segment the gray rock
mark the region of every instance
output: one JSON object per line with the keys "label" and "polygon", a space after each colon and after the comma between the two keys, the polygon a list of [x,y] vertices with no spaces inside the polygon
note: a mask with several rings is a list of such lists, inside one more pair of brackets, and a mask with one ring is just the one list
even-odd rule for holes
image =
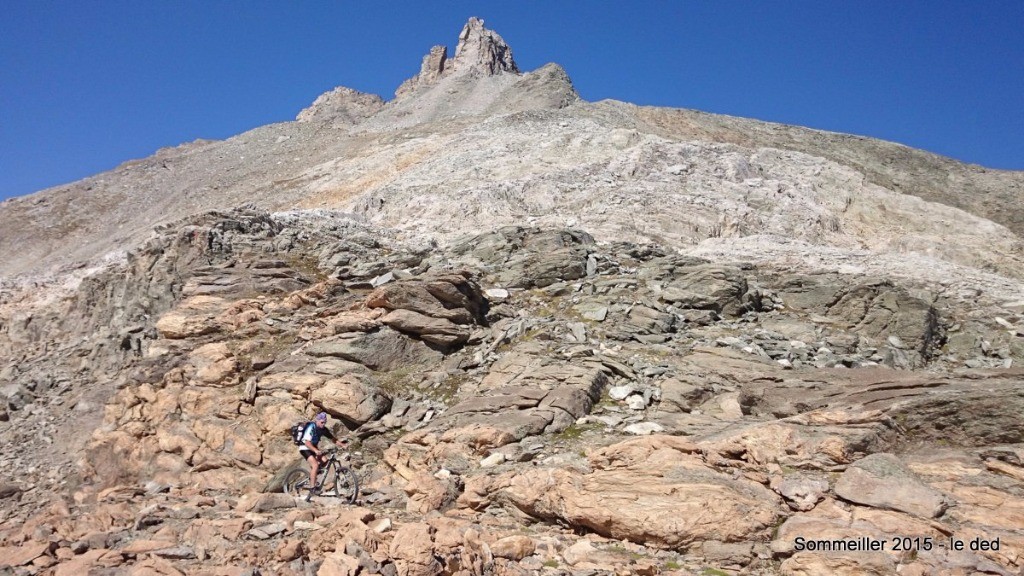
{"label": "gray rock", "polygon": [[22,491],[21,487],[15,484],[11,483],[2,483],[0,486],[0,499],[16,498],[20,495]]}
{"label": "gray rock", "polygon": [[624,400],[636,390],[632,385],[621,385],[610,387],[608,393],[610,398],[614,400]]}
{"label": "gray rock", "polygon": [[626,398],[625,402],[630,409],[637,411],[645,409],[648,403],[646,399],[642,395],[634,394]]}
{"label": "gray rock", "polygon": [[577,322],[573,322],[568,324],[567,325],[571,334],[572,341],[580,343],[583,343],[587,341],[587,332],[586,327],[583,323]]}
{"label": "gray rock", "polygon": [[498,281],[501,285],[516,288],[545,287],[556,283],[583,278],[586,274],[587,253],[585,246],[594,244],[594,240],[589,234],[572,230],[553,231],[519,227],[505,227],[498,230],[457,242],[452,247],[453,253],[470,255],[495,268]]}
{"label": "gray rock", "polygon": [[509,291],[505,289],[501,288],[492,288],[484,291],[484,295],[490,300],[497,302],[501,302],[509,298]]}
{"label": "gray rock", "polygon": [[179,547],[173,547],[152,551],[151,554],[164,558],[182,560],[193,559],[196,557],[194,549],[192,547],[183,546]]}
{"label": "gray rock", "polygon": [[307,348],[304,352],[315,357],[332,356],[358,363],[375,370],[391,370],[417,364],[424,364],[441,361],[442,354],[430,348],[422,342],[403,336],[398,332],[389,328],[383,328],[375,332],[338,337],[317,342]]}
{"label": "gray rock", "polygon": [[661,394],[661,400],[660,409],[667,412],[678,412],[687,413],[696,408],[710,396],[710,392],[702,387],[674,378],[670,378],[660,382]]}
{"label": "gray rock", "polygon": [[[384,101],[377,95],[363,93],[344,87],[338,87],[321,95],[307,108],[302,110],[295,119],[299,122],[317,122],[321,123],[329,121],[336,124],[347,125],[353,124],[376,113],[384,105]],[[287,141],[291,137],[283,135],[276,140],[279,144]]]}
{"label": "gray rock", "polygon": [[480,468],[488,468],[496,466],[505,462],[506,458],[505,454],[501,452],[495,452],[480,461]]}
{"label": "gray rock", "polygon": [[748,291],[747,281],[741,270],[733,267],[706,264],[683,269],[681,274],[670,282],[662,291],[661,299],[682,308],[693,308],[710,310],[730,316],[739,316],[749,307],[744,298]]}
{"label": "gray rock", "polygon": [[606,319],[609,310],[607,306],[598,303],[588,302],[583,302],[573,307],[584,319],[600,322],[604,321]]}
{"label": "gray rock", "polygon": [[631,424],[624,428],[624,432],[635,435],[649,435],[653,433],[659,433],[664,431],[664,428],[660,425],[654,422],[643,422],[639,423]]}
{"label": "gray rock", "polygon": [[973,358],[965,361],[964,364],[966,367],[974,369],[984,368],[987,364],[986,360],[982,358]]}
{"label": "gray rock", "polygon": [[805,511],[813,509],[816,504],[824,499],[829,489],[829,484],[826,478],[820,477],[814,477],[802,474],[796,474],[783,477],[773,477],[770,484],[771,488],[786,499],[787,504],[794,510]]}
{"label": "gray rock", "polygon": [[370,281],[370,285],[374,288],[381,286],[395,280],[395,276],[394,272],[388,272],[388,273],[378,276],[374,278]]}
{"label": "gray rock", "polygon": [[835,490],[836,495],[846,500],[867,506],[904,512],[927,519],[940,517],[949,505],[949,500],[940,492],[925,484],[897,458],[890,454],[880,453],[871,455],[856,462],[846,470],[836,483]]}
{"label": "gray rock", "polygon": [[468,341],[471,333],[469,327],[455,323],[443,318],[435,318],[410,310],[399,309],[389,312],[381,321],[386,325],[400,332],[415,336],[429,343],[444,347],[448,349],[455,348]]}
{"label": "gray rock", "polygon": [[266,524],[254,528],[272,537],[282,533],[287,529],[287,525],[283,523],[279,522],[274,523]]}

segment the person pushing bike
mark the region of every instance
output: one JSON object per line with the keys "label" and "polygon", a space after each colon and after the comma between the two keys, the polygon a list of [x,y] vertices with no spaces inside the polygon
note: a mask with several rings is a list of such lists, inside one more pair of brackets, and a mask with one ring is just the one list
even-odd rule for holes
{"label": "person pushing bike", "polygon": [[336,443],[343,446],[348,442],[344,439],[339,439],[326,427],[328,416],[325,412],[320,412],[315,417],[313,421],[308,423],[304,429],[299,450],[301,457],[308,462],[310,468],[308,501],[317,490],[316,479],[319,467],[324,461],[324,454],[318,447],[321,437],[326,436]]}

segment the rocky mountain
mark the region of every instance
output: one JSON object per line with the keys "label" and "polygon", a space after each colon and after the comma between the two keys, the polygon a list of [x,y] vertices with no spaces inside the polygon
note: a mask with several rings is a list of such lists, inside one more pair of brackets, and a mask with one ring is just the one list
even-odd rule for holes
{"label": "rocky mountain", "polygon": [[[453,58],[436,46],[390,101],[341,87],[322,95],[293,122],[262,127],[222,142],[196,141],[70,185],[7,201],[0,208],[0,393],[0,571],[15,574],[937,574],[1020,574],[1024,568],[1024,338],[1022,173],[989,170],[877,140],[688,111],[581,100],[557,64],[521,74],[504,39],[472,18],[460,34]],[[363,487],[355,505],[322,494],[309,502],[281,492],[283,478],[302,466],[287,429],[321,409],[355,443],[351,462]]]}

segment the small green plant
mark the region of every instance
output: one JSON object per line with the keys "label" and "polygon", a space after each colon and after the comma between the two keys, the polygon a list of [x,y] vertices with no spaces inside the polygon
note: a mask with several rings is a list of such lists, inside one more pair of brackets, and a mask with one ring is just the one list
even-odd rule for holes
{"label": "small green plant", "polygon": [[327,274],[319,268],[317,259],[308,255],[302,254],[300,255],[290,255],[285,258],[285,263],[288,267],[297,272],[312,283],[320,282],[327,279]]}
{"label": "small green plant", "polygon": [[780,529],[787,519],[786,517],[782,516],[777,518],[772,528],[771,536],[772,540],[777,539]]}
{"label": "small green plant", "polygon": [[545,567],[554,568],[558,568],[559,566],[559,562],[554,559],[550,559],[543,562],[543,566]]}
{"label": "small green plant", "polygon": [[682,565],[674,560],[669,560],[664,565],[664,570],[678,570],[682,568]]}
{"label": "small green plant", "polygon": [[558,308],[553,306],[547,305],[541,305],[534,309],[532,315],[537,317],[544,318],[553,318],[557,316],[559,312]]}
{"label": "small green plant", "polygon": [[437,401],[449,406],[453,404],[457,401],[459,392],[462,386],[469,380],[469,376],[463,373],[460,373],[455,375],[451,375],[444,380],[430,387],[425,390],[426,395]]}
{"label": "small green plant", "polygon": [[728,573],[718,569],[712,568],[705,568],[702,572],[703,576],[729,576]]}
{"label": "small green plant", "polygon": [[465,374],[450,375],[442,381],[427,385],[416,367],[403,367],[381,374],[378,378],[379,388],[390,396],[396,398],[405,398],[414,397],[421,394],[430,399],[449,405],[453,404],[458,398],[458,394],[462,386],[469,380],[469,376]]}
{"label": "small green plant", "polygon": [[409,367],[402,367],[388,372],[381,375],[378,379],[380,389],[392,397],[399,397],[408,396],[411,389],[415,387],[410,377],[413,373],[413,369]]}
{"label": "small green plant", "polygon": [[601,428],[601,425],[597,423],[577,424],[574,423],[554,435],[554,439],[560,441],[574,441],[579,439],[585,432]]}

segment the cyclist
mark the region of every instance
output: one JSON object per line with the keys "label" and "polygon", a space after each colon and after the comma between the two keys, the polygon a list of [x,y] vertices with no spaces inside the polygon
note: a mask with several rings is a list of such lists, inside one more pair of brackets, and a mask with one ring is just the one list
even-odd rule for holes
{"label": "cyclist", "polygon": [[300,455],[308,462],[310,469],[309,493],[306,498],[308,502],[318,488],[315,483],[319,466],[324,462],[323,453],[318,447],[322,435],[326,436],[336,443],[344,446],[345,440],[338,440],[326,426],[328,417],[325,412],[320,412],[315,416],[314,420],[306,425],[301,439],[302,443],[299,449]]}

